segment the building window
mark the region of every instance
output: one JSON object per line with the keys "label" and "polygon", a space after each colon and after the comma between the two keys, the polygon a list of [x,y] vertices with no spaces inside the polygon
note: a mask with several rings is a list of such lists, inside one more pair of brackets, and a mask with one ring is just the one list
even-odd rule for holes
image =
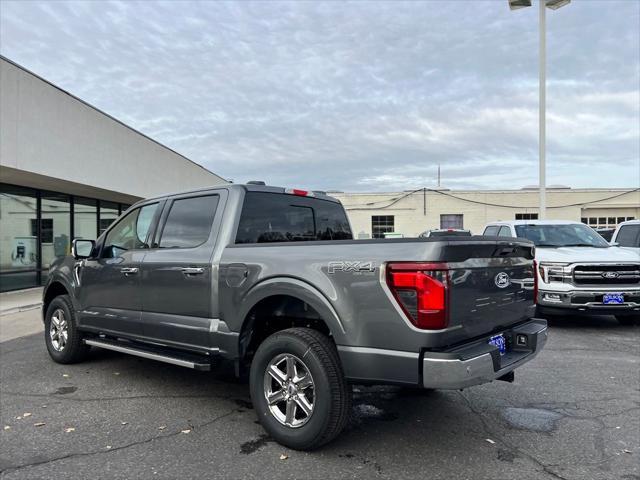
{"label": "building window", "polygon": [[[53,244],[53,219],[47,219],[43,218],[41,221],[41,242],[44,244]],[[37,219],[31,219],[31,234],[33,237],[37,237]]]}
{"label": "building window", "polygon": [[[96,239],[98,231],[98,202],[94,199],[75,197],[62,193],[45,191],[0,183],[0,292],[22,289],[36,286],[46,281],[50,266],[56,258],[69,255],[72,238]],[[100,225],[105,227],[115,219],[124,206],[117,203],[101,202],[100,212],[105,222]]]}
{"label": "building window", "polygon": [[119,205],[116,203],[108,202],[104,201],[100,201],[100,205],[99,216],[100,219],[99,224],[99,230],[98,235],[102,234],[113,222],[119,215]]}
{"label": "building window", "polygon": [[70,197],[64,194],[49,192],[41,192],[41,282],[47,281],[46,280],[50,266],[56,258],[63,257],[70,253],[71,224],[70,210]]}
{"label": "building window", "polygon": [[73,238],[80,238],[93,240],[97,238],[97,201],[93,199],[74,197],[74,227]]}
{"label": "building window", "polygon": [[440,214],[440,229],[463,229],[463,214]]}
{"label": "building window", "polygon": [[516,213],[515,216],[515,220],[537,220],[538,218],[538,213]]}
{"label": "building window", "polygon": [[384,234],[387,233],[394,232],[394,216],[372,216],[372,238],[384,238]]}
{"label": "building window", "polygon": [[37,269],[39,264],[37,235],[34,235],[33,228],[37,223],[37,196],[35,190],[9,185],[0,185],[0,291],[5,291],[31,287],[37,285]]}
{"label": "building window", "polygon": [[603,229],[605,228],[612,229],[616,228],[618,224],[626,220],[633,220],[635,217],[582,217],[581,222],[586,224],[595,229]]}

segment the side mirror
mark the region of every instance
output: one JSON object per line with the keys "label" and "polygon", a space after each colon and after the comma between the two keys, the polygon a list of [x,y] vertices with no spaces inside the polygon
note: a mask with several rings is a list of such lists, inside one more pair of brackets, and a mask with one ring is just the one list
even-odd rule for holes
{"label": "side mirror", "polygon": [[71,252],[72,256],[77,260],[82,259],[89,258],[95,246],[95,241],[91,240],[81,239],[74,239],[72,243],[72,247]]}

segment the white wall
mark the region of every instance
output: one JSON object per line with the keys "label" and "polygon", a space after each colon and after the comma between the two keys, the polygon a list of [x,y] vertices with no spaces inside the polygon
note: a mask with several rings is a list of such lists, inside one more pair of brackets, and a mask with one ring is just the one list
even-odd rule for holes
{"label": "white wall", "polygon": [[[75,186],[89,186],[98,190],[98,197],[105,197],[104,192],[118,192],[129,197],[149,197],[164,193],[224,183],[223,179],[176,153],[150,139],[12,63],[0,58],[0,164],[4,182],[16,178],[23,185],[31,182],[19,180],[23,171],[25,178],[48,180],[47,188],[72,193]],[[60,181],[57,189],[56,180]]]}
{"label": "white wall", "polygon": [[[442,193],[418,191],[396,202],[393,200],[404,196],[409,192],[381,193],[329,193],[339,199],[344,205],[356,236],[362,232],[371,236],[372,224],[371,217],[375,215],[394,215],[395,231],[408,236],[415,236],[428,229],[440,228],[440,214],[462,214],[464,227],[476,234],[481,234],[486,223],[499,220],[514,220],[516,213],[537,213],[538,197],[537,191],[520,190],[494,190],[492,191],[447,191]],[[631,192],[610,200],[601,200],[625,192],[625,189],[566,189],[562,190],[549,190],[547,194],[548,209],[547,218],[579,221],[584,217],[603,216],[640,218],[640,191]],[[509,205],[517,208],[503,208],[485,204]],[[573,205],[560,208],[554,208],[565,205]]]}

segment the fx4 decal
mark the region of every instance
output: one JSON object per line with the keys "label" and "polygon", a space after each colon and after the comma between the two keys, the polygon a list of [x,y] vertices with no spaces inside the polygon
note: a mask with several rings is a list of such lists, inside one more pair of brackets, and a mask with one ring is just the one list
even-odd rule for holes
{"label": "fx4 decal", "polygon": [[336,272],[348,272],[360,274],[363,273],[372,273],[376,271],[376,267],[372,261],[333,261],[328,263],[328,273],[333,274]]}

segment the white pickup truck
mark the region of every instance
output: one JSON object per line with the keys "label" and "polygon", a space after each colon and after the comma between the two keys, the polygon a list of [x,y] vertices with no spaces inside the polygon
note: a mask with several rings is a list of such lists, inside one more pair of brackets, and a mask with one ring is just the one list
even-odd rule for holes
{"label": "white pickup truck", "polygon": [[620,223],[612,235],[611,244],[625,248],[633,249],[640,257],[640,220],[631,220]]}
{"label": "white pickup truck", "polygon": [[543,315],[560,315],[572,313],[603,315],[615,315],[620,324],[632,324],[640,320],[640,255],[637,250],[610,245],[593,229],[579,222],[559,220],[494,221],[486,226],[482,235],[524,238],[533,241],[536,247],[536,253],[538,288],[536,299],[539,313]]}

